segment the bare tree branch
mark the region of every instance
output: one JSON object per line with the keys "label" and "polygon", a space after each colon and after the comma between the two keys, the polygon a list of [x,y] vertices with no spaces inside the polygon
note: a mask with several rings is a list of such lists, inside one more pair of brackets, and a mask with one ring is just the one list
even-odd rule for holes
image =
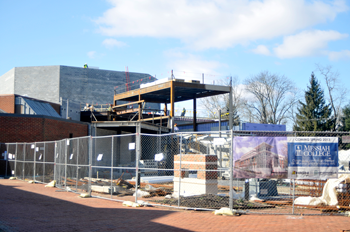
{"label": "bare tree branch", "polygon": [[[229,94],[225,94],[223,95],[218,95],[205,98],[201,99],[200,102],[205,108],[209,113],[209,117],[216,118],[218,118],[218,111],[220,110],[224,113],[229,106]],[[243,105],[242,98],[242,91],[239,87],[239,82],[238,77],[233,77],[232,79],[232,83],[231,83],[230,83],[229,79],[225,80],[219,80],[218,83],[224,85],[228,86],[231,84],[232,89],[232,99],[233,109],[239,112]]]}
{"label": "bare tree branch", "polygon": [[286,121],[288,117],[288,113],[290,109],[294,106],[297,101],[297,90],[293,83],[287,77],[274,74],[270,74],[268,71],[264,71],[253,77],[246,79],[245,83],[246,87],[246,91],[252,94],[255,99],[245,103],[246,106],[251,109],[254,116],[258,121],[260,123],[267,123],[280,124]]}
{"label": "bare tree branch", "polygon": [[332,71],[333,67],[331,65],[325,66],[319,65],[321,64],[316,64],[317,71],[319,71],[324,78],[325,81],[327,86],[328,94],[329,99],[328,99],[333,111],[335,121],[333,130],[337,130],[341,122],[340,121],[341,111],[342,105],[346,100],[347,93],[347,89],[342,85],[339,79],[339,75],[340,76],[338,71]]}

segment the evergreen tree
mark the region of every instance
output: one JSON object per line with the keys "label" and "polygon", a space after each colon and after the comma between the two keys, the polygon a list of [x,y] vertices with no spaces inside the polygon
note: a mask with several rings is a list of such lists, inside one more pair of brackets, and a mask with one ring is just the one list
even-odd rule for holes
{"label": "evergreen tree", "polygon": [[319,84],[313,72],[312,72],[310,80],[310,85],[305,93],[305,103],[299,101],[298,113],[296,116],[296,123],[293,129],[296,131],[324,131],[331,130],[334,125],[334,119],[331,119],[332,110],[328,103],[326,105],[324,98],[324,93]]}
{"label": "evergreen tree", "polygon": [[341,120],[342,127],[341,128],[342,131],[350,131],[350,104],[349,104],[342,109],[342,115],[343,113]]}

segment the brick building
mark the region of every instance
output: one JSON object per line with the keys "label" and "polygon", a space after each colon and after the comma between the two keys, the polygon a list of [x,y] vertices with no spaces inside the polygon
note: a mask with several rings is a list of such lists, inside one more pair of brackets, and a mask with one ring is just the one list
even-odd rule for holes
{"label": "brick building", "polygon": [[60,104],[44,101],[14,94],[0,94],[0,109],[5,111],[1,113],[20,114],[32,114],[45,115],[57,117],[61,117],[60,114],[60,108],[61,108]]}
{"label": "brick building", "polygon": [[0,114],[0,143],[17,142],[32,142],[47,141],[60,140],[60,139],[76,137],[87,136],[89,131],[89,124],[81,122],[52,117],[48,116],[38,115],[28,115],[6,114]]}

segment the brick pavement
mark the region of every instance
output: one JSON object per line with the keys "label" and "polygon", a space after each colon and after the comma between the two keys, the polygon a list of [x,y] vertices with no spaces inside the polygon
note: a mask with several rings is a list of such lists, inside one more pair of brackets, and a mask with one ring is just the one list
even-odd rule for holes
{"label": "brick pavement", "polygon": [[342,216],[305,216],[273,215],[243,215],[239,217],[216,216],[209,212],[187,211],[156,207],[136,208],[123,207],[121,202],[117,202],[94,198],[79,198],[77,194],[61,191],[56,188],[46,188],[41,184],[30,184],[24,181],[0,179],[0,231],[90,231],[272,231],[296,231],[300,232],[307,231],[335,231],[350,230],[350,218]]}

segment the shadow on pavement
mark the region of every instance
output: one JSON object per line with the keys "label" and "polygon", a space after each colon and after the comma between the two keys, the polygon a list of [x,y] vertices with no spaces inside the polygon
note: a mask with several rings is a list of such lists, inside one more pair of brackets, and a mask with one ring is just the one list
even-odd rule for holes
{"label": "shadow on pavement", "polygon": [[[151,221],[164,216],[174,213],[174,211],[125,208],[96,208],[83,205],[27,191],[16,189],[16,182],[11,185],[0,185],[0,232],[5,231],[100,231],[190,231],[157,223]],[[102,201],[104,200],[91,199],[94,201]],[[120,204],[111,201],[110,204]],[[18,187],[24,187],[19,184]],[[88,201],[92,198],[86,200]]]}

